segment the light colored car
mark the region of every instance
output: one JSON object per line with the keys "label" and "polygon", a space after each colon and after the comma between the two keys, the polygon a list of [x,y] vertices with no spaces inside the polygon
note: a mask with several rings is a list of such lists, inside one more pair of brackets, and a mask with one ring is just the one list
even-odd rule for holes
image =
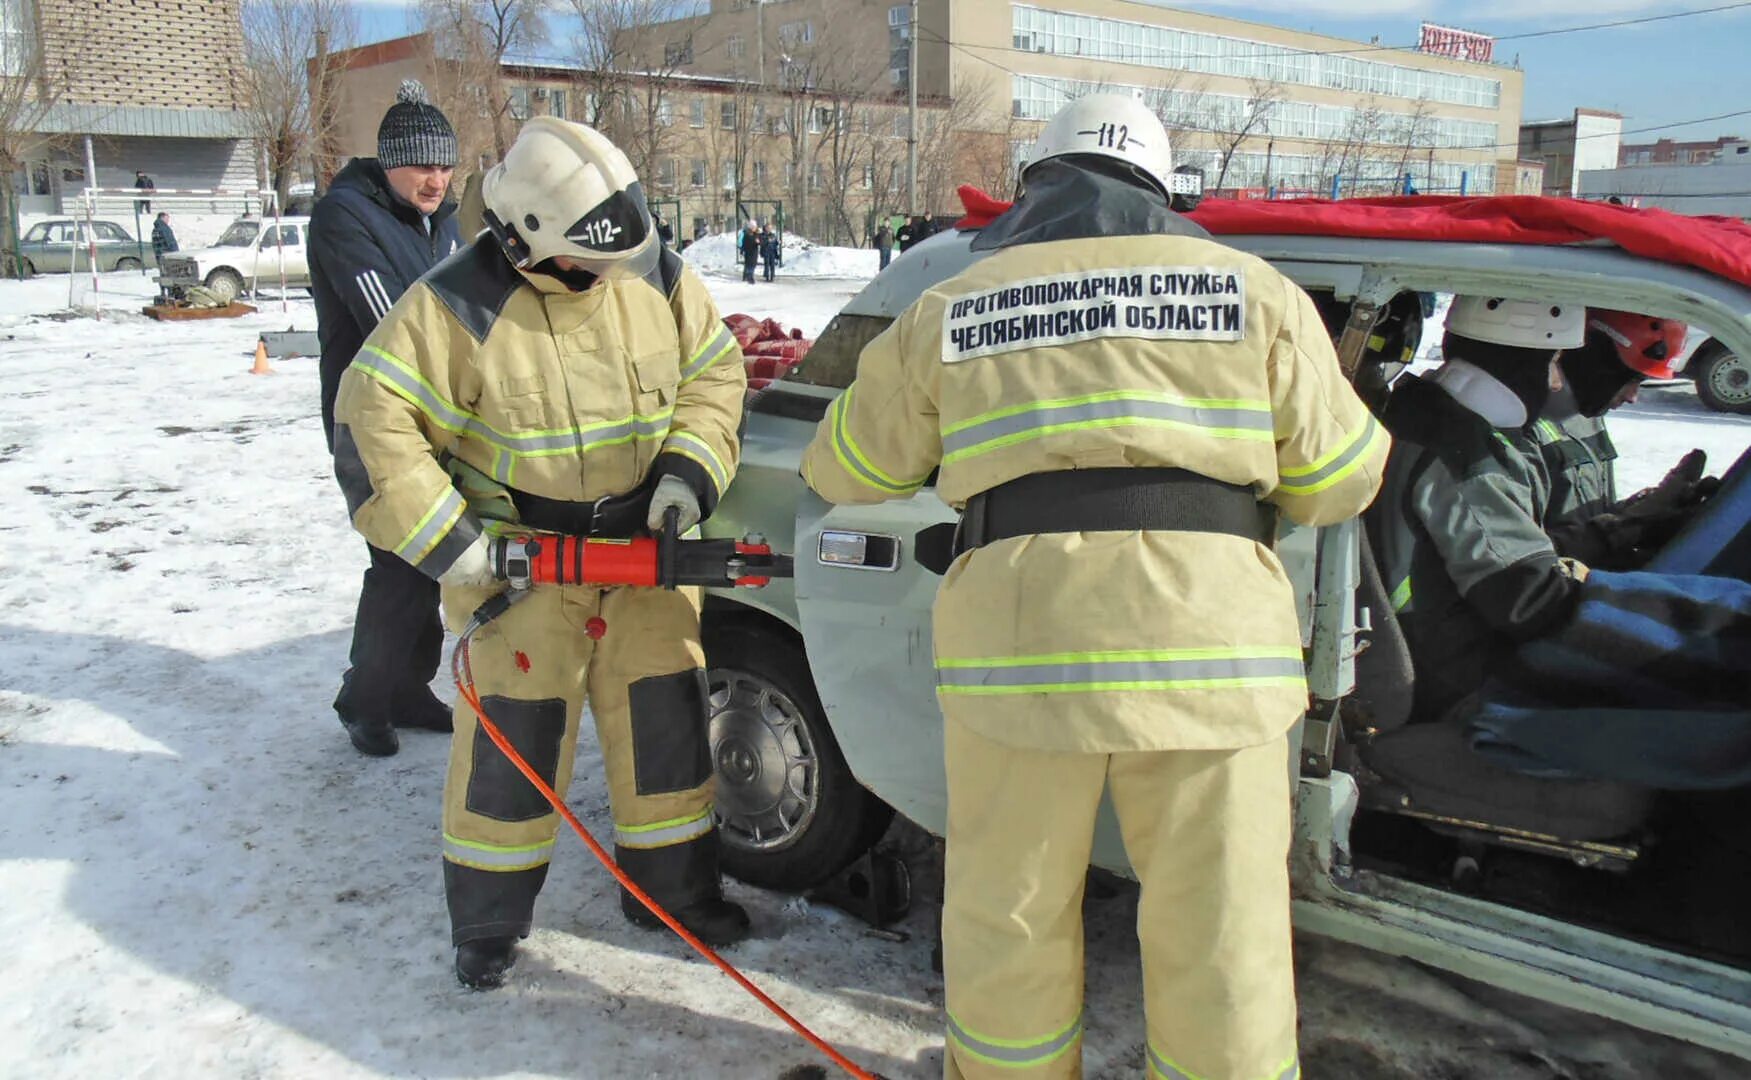
{"label": "light colored car", "polygon": [[1695,382],[1699,399],[1716,411],[1735,413],[1751,413],[1751,364],[1706,331],[1692,326],[1683,354],[1675,362],[1682,376]]}
{"label": "light colored car", "polygon": [[106,220],[85,221],[68,218],[40,221],[32,225],[22,237],[19,248],[27,274],[91,270],[91,249],[90,241],[94,238],[97,264],[99,271],[138,270],[151,258],[150,244],[143,245],[120,224]]}
{"label": "light colored car", "polygon": [[[1396,954],[1522,993],[1751,1059],[1751,940],[1743,915],[1747,867],[1730,860],[1682,856],[1694,834],[1653,809],[1653,793],[1606,785],[1579,802],[1557,782],[1503,772],[1455,794],[1442,788],[1470,756],[1461,743],[1423,747],[1421,782],[1386,781],[1369,756],[1390,741],[1413,742],[1446,725],[1393,726],[1395,698],[1408,699],[1408,683],[1389,674],[1409,660],[1353,522],[1316,531],[1286,526],[1276,546],[1297,591],[1312,705],[1297,730],[1296,837],[1292,851],[1296,922],[1302,929]],[[807,491],[797,474],[800,455],[830,401],[851,378],[859,350],[923,291],[976,260],[967,232],[937,235],[900,257],[842,310],[797,370],[751,400],[740,473],[705,529],[716,537],[758,532],[796,557],[796,577],[756,591],[709,593],[703,619],[725,867],[739,878],[772,888],[812,887],[872,846],[895,810],[940,836],[947,820],[941,721],[934,697],[930,611],[957,519],[929,484],[908,501],[832,508]],[[1751,289],[1704,272],[1648,260],[1605,246],[1523,246],[1311,236],[1230,236],[1224,242],[1262,256],[1325,302],[1384,305],[1408,292],[1461,292],[1594,305],[1684,319],[1746,356],[1751,348]],[[1118,873],[1129,872],[1115,820],[1103,809],[1093,862]],[[1740,817],[1721,835],[1744,835]]]}
{"label": "light colored car", "polygon": [[282,280],[287,287],[309,287],[310,279],[307,252],[309,218],[288,217],[277,219],[242,218],[232,223],[211,247],[177,251],[165,256],[158,282],[174,295],[187,286],[202,285],[224,303],[262,288],[280,289]]}

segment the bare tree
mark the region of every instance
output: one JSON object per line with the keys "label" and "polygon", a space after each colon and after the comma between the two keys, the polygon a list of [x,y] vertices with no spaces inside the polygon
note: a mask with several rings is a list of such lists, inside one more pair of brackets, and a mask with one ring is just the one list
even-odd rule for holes
{"label": "bare tree", "polygon": [[1412,158],[1423,150],[1428,150],[1430,157],[1430,175],[1426,178],[1425,186],[1433,187],[1432,164],[1432,151],[1427,148],[1434,138],[1435,125],[1432,107],[1426,98],[1418,98],[1411,113],[1392,115],[1388,127],[1388,136],[1397,158],[1392,171],[1395,178],[1409,177]]}
{"label": "bare tree", "polygon": [[[36,4],[20,7],[29,16],[27,24],[0,38],[0,134],[0,180],[8,201],[0,215],[0,249],[5,250],[4,276],[20,276],[23,271],[23,260],[18,256],[17,197],[11,178],[56,142],[54,137],[41,132],[44,122],[64,100],[81,51],[80,40],[70,29],[39,16]],[[52,37],[55,48],[44,45]]]}
{"label": "bare tree", "polygon": [[1220,163],[1217,177],[1212,189],[1219,190],[1223,188],[1234,156],[1248,139],[1261,132],[1268,132],[1272,115],[1285,97],[1285,88],[1281,82],[1254,79],[1249,82],[1249,93],[1235,113],[1221,117],[1214,126]]}
{"label": "bare tree", "polygon": [[575,83],[583,98],[575,118],[602,131],[625,151],[640,177],[650,176],[658,161],[672,152],[676,139],[671,118],[680,81],[676,78],[680,56],[663,48],[667,36],[656,28],[687,14],[691,6],[683,0],[569,0],[580,27],[574,49],[581,71]]}
{"label": "bare tree", "polygon": [[512,87],[505,73],[507,57],[546,40],[546,16],[551,0],[421,0],[421,15],[434,46],[433,82],[440,105],[452,119],[463,113],[485,119],[491,152],[501,160],[516,134],[516,118],[511,115]]}
{"label": "bare tree", "polygon": [[1372,96],[1353,107],[1343,131],[1334,138],[1325,140],[1319,147],[1318,172],[1324,181],[1338,186],[1341,196],[1343,179],[1348,178],[1355,182],[1353,188],[1359,192],[1364,179],[1361,174],[1366,164],[1372,160],[1374,148],[1381,143],[1386,123],[1386,115]]}
{"label": "bare tree", "polygon": [[328,47],[345,47],[353,35],[354,17],[352,6],[344,0],[252,0],[243,7],[247,125],[266,165],[265,184],[272,187],[283,205],[297,169],[325,133],[321,127],[332,124],[334,112],[327,98],[335,83],[327,69],[313,71],[309,57],[316,53],[319,39]]}

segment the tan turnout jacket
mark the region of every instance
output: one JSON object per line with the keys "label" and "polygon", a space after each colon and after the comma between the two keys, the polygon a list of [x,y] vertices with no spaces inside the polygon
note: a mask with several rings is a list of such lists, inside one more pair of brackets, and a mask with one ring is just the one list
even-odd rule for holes
{"label": "tan turnout jacket", "polygon": [[[1134,235],[1031,243],[1002,249],[927,293],[863,351],[855,381],[836,399],[804,457],[804,478],[829,502],[864,503],[910,496],[940,464],[937,492],[952,505],[1012,479],[1040,471],[1116,467],[1177,467],[1252,489],[1301,525],[1325,525],[1357,515],[1379,486],[1390,441],[1341,374],[1331,342],[1308,296],[1263,260],[1190,236]],[[1301,645],[1290,583],[1270,547],[1227,534],[1156,531],[1048,534],[1002,540],[957,559],[941,587],[934,617],[938,697],[946,714],[988,738],[1014,745],[1083,752],[1234,748],[1263,744],[1285,731],[1306,708]]]}
{"label": "tan turnout jacket", "polygon": [[693,486],[708,514],[735,473],[738,457],[737,432],[746,382],[741,353],[699,278],[668,250],[647,279],[605,282],[576,294],[548,276],[516,272],[488,235],[439,265],[401,298],[377,326],[342,379],[336,409],[335,464],[357,528],[367,539],[437,578],[482,530],[439,458],[445,451],[500,485],[552,499],[587,503],[636,489],[651,471],[679,474]]}

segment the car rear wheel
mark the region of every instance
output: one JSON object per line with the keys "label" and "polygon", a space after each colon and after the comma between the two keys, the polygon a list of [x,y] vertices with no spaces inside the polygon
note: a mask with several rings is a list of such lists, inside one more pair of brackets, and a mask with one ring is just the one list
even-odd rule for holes
{"label": "car rear wheel", "polygon": [[894,811],[857,783],[843,759],[816,694],[800,644],[782,635],[734,621],[706,627],[704,641],[708,670],[711,755],[716,775],[716,801],[722,865],[729,874],[751,885],[797,892],[818,885],[869,849],[883,834]]}
{"label": "car rear wheel", "polygon": [[1731,352],[1721,342],[1710,342],[1700,347],[1688,366],[1689,371],[1693,371],[1699,398],[1709,407],[1718,411],[1737,413],[1751,413],[1751,365]]}
{"label": "car rear wheel", "polygon": [[118,271],[140,271],[142,264],[139,259],[132,257],[121,257],[116,263],[114,268]]}
{"label": "car rear wheel", "polygon": [[33,262],[27,258],[23,261],[24,276],[28,278],[36,276],[38,272]]}
{"label": "car rear wheel", "polygon": [[206,288],[223,303],[228,304],[235,300],[242,293],[244,284],[240,275],[233,270],[222,268],[209,273],[205,281]]}

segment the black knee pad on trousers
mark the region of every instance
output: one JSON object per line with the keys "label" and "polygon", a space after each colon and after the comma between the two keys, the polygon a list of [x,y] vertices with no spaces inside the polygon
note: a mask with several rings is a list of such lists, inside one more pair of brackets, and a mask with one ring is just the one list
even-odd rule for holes
{"label": "black knee pad on trousers", "polygon": [[629,688],[630,727],[632,736],[636,792],[641,796],[690,791],[704,783],[711,772],[706,710],[707,686],[705,673],[701,668],[688,671],[645,678],[632,683]]}
{"label": "black knee pad on trousers", "polygon": [[[483,727],[477,727],[472,750],[472,763],[464,801],[468,812],[509,823],[537,819],[553,811],[543,796],[491,740]],[[566,702],[560,698],[530,701],[488,695],[480,701],[486,713],[537,774],[551,786],[555,781],[566,720]]]}

